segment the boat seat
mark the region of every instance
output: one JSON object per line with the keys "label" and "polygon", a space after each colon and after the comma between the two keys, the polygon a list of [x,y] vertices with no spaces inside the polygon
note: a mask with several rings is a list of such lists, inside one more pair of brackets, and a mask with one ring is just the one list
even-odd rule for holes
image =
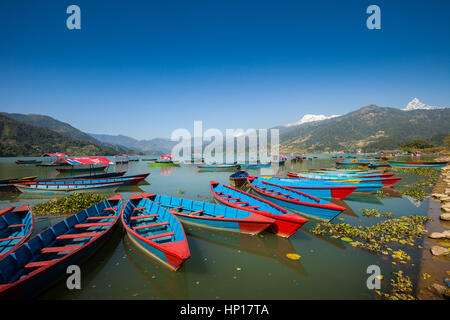
{"label": "boat seat", "polygon": [[101,222],[97,223],[93,223],[77,224],[73,226],[76,228],[84,228],[95,227],[104,226],[108,226],[113,222]]}
{"label": "boat seat", "polygon": [[290,194],[280,194],[279,196],[285,197],[290,196],[292,195]]}
{"label": "boat seat", "polygon": [[225,195],[217,195],[220,197],[230,197],[232,196],[227,194]]}
{"label": "boat seat", "polygon": [[70,251],[77,249],[81,247],[80,245],[73,245],[75,246],[70,246],[54,247],[50,247],[44,248],[39,251],[42,253],[54,253]]}
{"label": "boat seat", "polygon": [[249,204],[249,202],[247,201],[244,201],[240,202],[234,202],[234,204]]}
{"label": "boat seat", "polygon": [[175,235],[173,231],[170,232],[162,233],[163,234],[158,234],[146,237],[146,239],[151,240],[159,238],[161,238]]}
{"label": "boat seat", "polygon": [[273,194],[281,193],[281,191],[274,191],[270,192],[266,192],[268,193]]}
{"label": "boat seat", "polygon": [[17,224],[13,225],[9,225],[8,228],[21,227],[25,226],[27,224]]}
{"label": "boat seat", "polygon": [[260,207],[256,205],[255,205],[253,206],[245,206],[242,208],[255,209]]}
{"label": "boat seat", "polygon": [[188,214],[191,215],[193,215],[191,216],[199,214],[204,212],[204,210],[197,210],[199,211],[195,211]]}
{"label": "boat seat", "polygon": [[143,210],[147,208],[145,207],[137,207],[132,210],[134,211]]}
{"label": "boat seat", "polygon": [[217,194],[223,194],[223,192],[219,191],[217,192],[215,193]]}
{"label": "boat seat", "polygon": [[227,198],[229,199],[224,199],[228,201],[235,200],[241,200],[241,198]]}
{"label": "boat seat", "polygon": [[0,238],[0,242],[13,240],[18,239],[20,239],[24,237],[25,236],[13,236],[15,237],[4,238]]}
{"label": "boat seat", "polygon": [[86,238],[95,237],[100,235],[103,233],[99,232],[89,232],[91,233],[87,233],[69,234],[64,234],[56,237],[57,240],[65,239],[69,239]]}
{"label": "boat seat", "polygon": [[157,205],[161,205],[161,202],[156,202]]}
{"label": "boat seat", "polygon": [[97,216],[95,217],[87,217],[87,220],[94,220],[109,219],[113,219],[117,216]]}
{"label": "boat seat", "polygon": [[183,208],[183,206],[180,206],[172,208],[168,211],[175,211]]}
{"label": "boat seat", "polygon": [[224,215],[219,215],[217,216],[215,217],[217,218],[224,218]]}
{"label": "boat seat", "polygon": [[55,260],[50,260],[48,261],[38,261],[27,263],[29,264],[24,265],[24,268],[28,268],[43,267],[51,264],[54,263]]}
{"label": "boat seat", "polygon": [[148,228],[162,226],[169,225],[169,222],[158,222],[160,223],[155,223],[139,226],[132,227],[133,230],[136,230]]}
{"label": "boat seat", "polygon": [[149,215],[141,215],[130,217],[129,220],[136,220],[150,218],[156,217],[159,215],[157,214],[151,214]]}
{"label": "boat seat", "polygon": [[116,211],[117,209],[117,207],[109,207],[107,208],[106,208],[102,211]]}

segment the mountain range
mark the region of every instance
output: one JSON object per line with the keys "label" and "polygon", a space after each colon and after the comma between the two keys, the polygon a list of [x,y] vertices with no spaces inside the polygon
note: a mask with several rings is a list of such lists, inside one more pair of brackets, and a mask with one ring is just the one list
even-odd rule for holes
{"label": "mountain range", "polygon": [[[381,149],[397,149],[404,142],[416,139],[427,140],[435,145],[441,145],[443,140],[450,130],[450,108],[427,106],[415,98],[403,109],[376,106],[370,105],[340,116],[335,115],[331,116],[309,114],[304,116],[297,122],[292,124],[279,126],[271,129],[279,129],[280,152],[288,153],[338,152],[342,151],[353,152],[360,149],[366,152],[377,151]],[[122,135],[114,135],[86,133],[68,124],[45,115],[9,113],[0,112],[0,156],[37,156],[47,152],[63,152],[70,155],[113,155],[119,153],[138,153],[152,155],[158,155],[170,152],[177,142],[162,138],[139,140]]]}

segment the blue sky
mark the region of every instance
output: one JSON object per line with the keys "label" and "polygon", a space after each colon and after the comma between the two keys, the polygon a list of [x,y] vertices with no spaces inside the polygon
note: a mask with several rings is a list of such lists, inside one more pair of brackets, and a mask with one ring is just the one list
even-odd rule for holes
{"label": "blue sky", "polygon": [[[343,114],[369,104],[402,108],[415,96],[429,105],[450,106],[450,2],[446,0],[413,1],[315,0],[275,1],[193,0],[101,1],[97,0],[45,1],[0,0],[0,111],[47,114],[87,132],[126,135],[141,139],[168,137],[175,128],[193,129],[193,120],[203,120],[204,128],[266,128],[297,121],[305,114]],[[81,7],[81,30],[67,30],[66,25],[66,9],[71,3]],[[366,26],[366,7],[376,3],[381,9],[381,30],[368,30]]]}

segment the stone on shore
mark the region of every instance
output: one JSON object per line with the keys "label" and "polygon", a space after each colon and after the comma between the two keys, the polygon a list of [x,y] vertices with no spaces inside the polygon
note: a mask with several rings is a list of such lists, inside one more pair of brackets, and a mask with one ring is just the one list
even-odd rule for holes
{"label": "stone on shore", "polygon": [[447,289],[446,287],[442,285],[437,283],[433,283],[431,286],[438,294],[443,295],[444,295],[444,294]]}
{"label": "stone on shore", "polygon": [[429,237],[430,238],[435,239],[439,239],[446,238],[446,234],[437,232],[434,232],[430,234]]}
{"label": "stone on shore", "polygon": [[439,246],[433,246],[431,249],[432,254],[436,256],[444,256],[449,254],[449,250],[447,248]]}

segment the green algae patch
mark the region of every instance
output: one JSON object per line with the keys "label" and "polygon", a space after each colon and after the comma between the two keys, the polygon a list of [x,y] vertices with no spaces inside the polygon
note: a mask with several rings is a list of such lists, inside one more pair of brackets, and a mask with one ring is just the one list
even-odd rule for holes
{"label": "green algae patch", "polygon": [[89,207],[94,205],[107,199],[110,196],[104,195],[95,194],[87,193],[73,193],[68,196],[57,200],[52,200],[45,202],[37,204],[32,207],[33,214],[37,216],[54,215],[69,215],[74,214]]}

